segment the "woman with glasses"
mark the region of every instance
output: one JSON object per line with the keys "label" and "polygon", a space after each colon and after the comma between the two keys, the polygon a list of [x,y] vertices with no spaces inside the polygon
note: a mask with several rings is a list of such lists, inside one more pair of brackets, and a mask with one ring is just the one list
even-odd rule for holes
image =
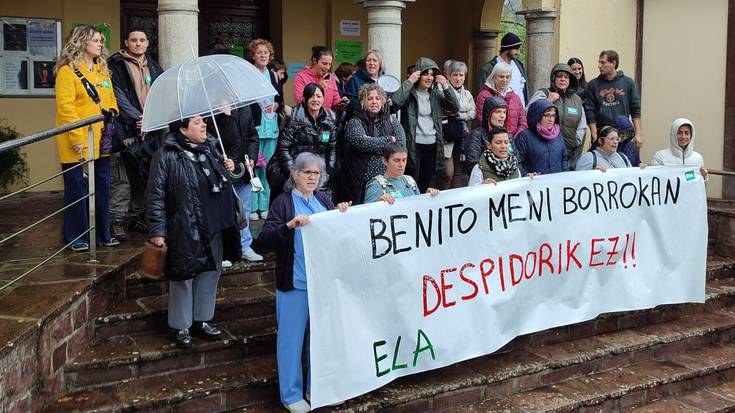
{"label": "woman with glasses", "polygon": [[282,131],[274,155],[269,162],[267,168],[267,176],[271,186],[271,200],[275,199],[283,190],[283,184],[287,180],[295,159],[300,153],[309,152],[321,157],[326,165],[325,175],[322,177],[320,189],[329,191],[330,179],[334,172],[336,161],[336,147],[335,122],[330,112],[324,109],[324,90],[320,84],[310,83],[303,90],[302,102],[294,110],[292,119]]}
{"label": "woman with glasses", "polygon": [[[604,172],[608,169],[613,168],[624,168],[634,166],[625,154],[617,151],[621,138],[617,129],[609,126],[605,126],[598,131],[598,139],[592,143],[592,148],[579,159],[577,167],[577,170],[591,170],[595,169]],[[646,166],[641,163],[641,167]]]}
{"label": "woman with glasses", "polygon": [[534,101],[529,107],[527,117],[528,127],[517,136],[513,143],[518,161],[518,166],[523,177],[530,173],[541,174],[546,174],[569,171],[567,151],[561,135],[557,109],[552,102],[546,99]]}
{"label": "woman with glasses", "polygon": [[[305,343],[308,343],[308,329],[309,315],[307,289],[307,278],[301,227],[308,224],[311,215],[334,209],[330,196],[319,190],[326,176],[325,163],[322,157],[309,152],[302,152],[290,165],[290,174],[283,193],[272,202],[269,213],[257,242],[259,248],[276,251],[276,312],[278,328],[277,343],[277,364],[281,402],[291,412],[309,412],[311,407],[307,401],[310,390],[310,370],[307,363],[307,386],[305,394],[302,376],[302,351]],[[351,203],[345,202],[336,205],[340,211],[345,212]]]}

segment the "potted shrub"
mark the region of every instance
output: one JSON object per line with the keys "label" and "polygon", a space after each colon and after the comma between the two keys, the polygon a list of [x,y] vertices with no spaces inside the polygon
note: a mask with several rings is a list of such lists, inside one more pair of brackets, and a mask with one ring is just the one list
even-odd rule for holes
{"label": "potted shrub", "polygon": [[[0,152],[0,187],[0,193],[7,192],[11,184],[19,183],[23,185],[27,184],[28,178],[28,170],[25,155],[21,153],[19,149]],[[0,119],[0,143],[15,139],[22,136],[13,127],[9,125],[5,119]]]}

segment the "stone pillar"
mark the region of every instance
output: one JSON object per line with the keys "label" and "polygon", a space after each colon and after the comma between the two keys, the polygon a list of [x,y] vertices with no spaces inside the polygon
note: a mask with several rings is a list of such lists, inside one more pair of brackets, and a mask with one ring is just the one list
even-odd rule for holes
{"label": "stone pillar", "polygon": [[164,70],[181,63],[192,57],[192,47],[194,54],[198,55],[198,0],[158,0],[158,34],[159,62]]}
{"label": "stone pillar", "polygon": [[401,60],[401,14],[407,3],[415,1],[416,0],[356,0],[356,3],[361,3],[368,13],[368,49],[375,49],[380,51],[383,57],[384,67],[384,72],[402,79],[403,71]]}
{"label": "stone pillar", "polygon": [[[480,79],[480,71],[484,65],[497,55],[496,47],[497,37],[501,30],[482,30],[475,32],[473,38],[473,71],[474,75],[471,83],[467,83],[469,86],[470,84],[479,85],[484,84],[485,79]],[[476,88],[472,92],[475,93],[480,89]]]}
{"label": "stone pillar", "polygon": [[553,40],[555,20],[558,15],[557,10],[553,8],[541,8],[543,9],[524,10],[517,13],[525,18],[526,22],[527,44],[527,64],[526,68],[529,84],[529,93],[531,94],[540,88],[547,87],[550,73],[554,63],[552,61]]}

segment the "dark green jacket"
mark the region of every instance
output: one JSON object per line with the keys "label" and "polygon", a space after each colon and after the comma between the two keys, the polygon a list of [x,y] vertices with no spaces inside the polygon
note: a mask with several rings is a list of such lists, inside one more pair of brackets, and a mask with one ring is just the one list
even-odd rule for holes
{"label": "dark green jacket", "polygon": [[[413,83],[406,79],[392,97],[392,101],[402,109],[402,125],[406,135],[406,144],[408,155],[408,170],[412,168],[415,157],[415,139],[418,122],[418,100]],[[443,148],[444,142],[442,132],[442,121],[443,109],[452,112],[459,112],[459,103],[455,94],[441,89],[440,85],[436,84],[430,90],[430,100],[436,133],[437,151],[437,171],[443,170]],[[432,68],[436,74],[442,74],[436,63],[432,59],[421,57],[416,62],[416,70],[423,72]]]}

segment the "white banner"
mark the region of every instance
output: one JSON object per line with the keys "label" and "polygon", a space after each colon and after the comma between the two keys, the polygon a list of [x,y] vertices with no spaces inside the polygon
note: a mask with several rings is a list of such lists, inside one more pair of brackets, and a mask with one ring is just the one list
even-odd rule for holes
{"label": "white banner", "polygon": [[650,308],[665,303],[704,302],[707,238],[706,196],[703,180],[696,168],[650,167],[643,170],[635,168],[563,173],[440,192],[435,198],[425,195],[402,199],[391,205],[381,202],[315,215],[303,229],[310,309],[311,393],[313,408],[355,397],[403,376],[441,367],[496,351],[517,336],[591,319],[602,313]]}

